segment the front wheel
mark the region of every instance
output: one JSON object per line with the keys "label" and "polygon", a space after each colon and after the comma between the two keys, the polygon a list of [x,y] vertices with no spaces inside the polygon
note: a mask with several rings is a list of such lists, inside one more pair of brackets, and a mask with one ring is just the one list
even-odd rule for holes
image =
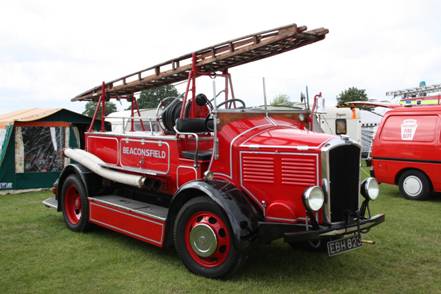
{"label": "front wheel", "polygon": [[418,170],[408,170],[401,175],[399,179],[399,187],[400,193],[404,198],[414,200],[423,200],[429,198],[431,191],[431,185],[426,175]]}
{"label": "front wheel", "polygon": [[80,178],[76,175],[69,175],[63,183],[61,195],[62,197],[62,209],[65,222],[68,228],[74,231],[83,231],[87,229],[89,225],[89,206],[85,188]]}
{"label": "front wheel", "polygon": [[174,228],[174,241],[176,250],[186,267],[192,272],[210,278],[222,278],[232,274],[239,266],[244,257],[235,247],[231,227],[229,222],[222,209],[217,204],[206,198],[202,197],[198,197],[190,200],[183,206],[177,216]]}

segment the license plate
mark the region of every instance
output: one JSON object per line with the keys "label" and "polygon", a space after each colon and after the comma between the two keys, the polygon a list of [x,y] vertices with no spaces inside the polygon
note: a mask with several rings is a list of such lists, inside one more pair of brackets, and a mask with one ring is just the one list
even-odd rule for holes
{"label": "license plate", "polygon": [[328,255],[331,256],[337,255],[345,252],[359,248],[362,246],[361,238],[359,234],[355,234],[355,235],[348,237],[327,242]]}

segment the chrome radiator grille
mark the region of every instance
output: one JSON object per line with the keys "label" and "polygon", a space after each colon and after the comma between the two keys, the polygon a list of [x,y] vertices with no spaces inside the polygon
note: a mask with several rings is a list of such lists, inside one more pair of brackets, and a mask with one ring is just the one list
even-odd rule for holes
{"label": "chrome radiator grille", "polygon": [[356,145],[350,144],[346,144],[335,147],[329,151],[329,163],[330,197],[330,204],[331,222],[343,221],[350,214],[358,209],[359,205],[359,179],[360,157],[360,148]]}

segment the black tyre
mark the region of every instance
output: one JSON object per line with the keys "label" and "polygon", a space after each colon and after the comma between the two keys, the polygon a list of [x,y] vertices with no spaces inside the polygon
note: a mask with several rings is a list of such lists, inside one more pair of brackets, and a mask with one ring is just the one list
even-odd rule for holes
{"label": "black tyre", "polygon": [[401,175],[399,179],[399,189],[400,193],[404,198],[414,200],[423,200],[429,198],[432,191],[431,183],[425,174],[417,170],[408,170]]}
{"label": "black tyre", "polygon": [[89,221],[89,205],[87,197],[85,188],[80,178],[76,175],[70,175],[64,180],[61,192],[62,202],[62,209],[65,222],[68,228],[74,231],[84,231],[90,226]]}
{"label": "black tyre", "polygon": [[222,209],[217,204],[205,197],[198,197],[190,200],[182,207],[178,214],[175,222],[173,234],[175,247],[178,254],[187,268],[192,272],[196,274],[211,278],[224,278],[234,273],[243,261],[245,257],[242,253],[237,250],[229,221]]}

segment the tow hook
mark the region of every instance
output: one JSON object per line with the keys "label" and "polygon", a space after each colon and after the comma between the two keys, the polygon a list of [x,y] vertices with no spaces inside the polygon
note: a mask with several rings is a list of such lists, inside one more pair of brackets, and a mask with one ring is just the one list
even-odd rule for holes
{"label": "tow hook", "polygon": [[361,242],[365,244],[375,245],[376,243],[376,242],[372,240],[368,240],[362,239]]}

